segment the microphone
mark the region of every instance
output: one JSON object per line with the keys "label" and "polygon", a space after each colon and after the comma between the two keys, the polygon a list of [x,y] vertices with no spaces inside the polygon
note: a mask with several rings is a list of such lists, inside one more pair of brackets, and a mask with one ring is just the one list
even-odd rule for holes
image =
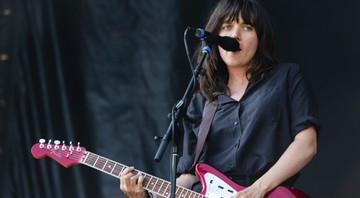
{"label": "microphone", "polygon": [[195,36],[203,40],[205,40],[212,44],[216,44],[223,48],[224,50],[229,51],[235,52],[240,50],[240,46],[237,40],[233,38],[226,36],[221,36],[208,32],[203,29],[199,28],[193,28],[191,29],[195,29]]}

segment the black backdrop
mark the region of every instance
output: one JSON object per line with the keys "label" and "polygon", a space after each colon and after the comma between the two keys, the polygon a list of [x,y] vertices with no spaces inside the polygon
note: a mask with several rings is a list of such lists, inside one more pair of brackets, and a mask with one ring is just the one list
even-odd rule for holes
{"label": "black backdrop", "polygon": [[[36,160],[30,155],[30,147],[41,138],[79,142],[91,151],[127,165],[133,165],[146,172],[169,180],[169,148],[160,163],[152,162],[158,143],[153,140],[153,135],[162,135],[170,124],[166,116],[183,93],[191,74],[185,55],[183,40],[183,33],[186,26],[203,27],[209,10],[216,1],[137,0],[85,0],[81,1],[61,0],[0,0],[0,178],[0,195],[5,198],[30,197],[122,197],[117,179],[87,167],[78,165],[66,169],[49,159]],[[323,126],[319,141],[318,155],[303,171],[297,187],[314,197],[360,197],[360,161],[359,136],[360,89],[358,47],[360,34],[358,2],[346,0],[339,2],[334,0],[309,2],[290,0],[264,1],[275,25],[276,53],[281,60],[296,62],[302,65],[313,84],[318,99],[320,116]]]}

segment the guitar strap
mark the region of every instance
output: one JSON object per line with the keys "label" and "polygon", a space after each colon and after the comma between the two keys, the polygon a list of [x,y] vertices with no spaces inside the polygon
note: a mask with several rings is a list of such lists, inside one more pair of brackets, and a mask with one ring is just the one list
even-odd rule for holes
{"label": "guitar strap", "polygon": [[212,102],[206,101],[204,108],[203,113],[202,119],[199,127],[199,131],[197,143],[195,156],[192,168],[194,168],[197,162],[201,152],[210,128],[215,112],[217,108],[217,101]]}

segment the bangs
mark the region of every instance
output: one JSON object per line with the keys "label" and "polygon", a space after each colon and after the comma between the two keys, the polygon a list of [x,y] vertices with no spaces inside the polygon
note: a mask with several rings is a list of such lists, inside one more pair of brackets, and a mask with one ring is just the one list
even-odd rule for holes
{"label": "bangs", "polygon": [[244,23],[248,24],[252,26],[256,26],[257,18],[258,14],[257,13],[256,5],[255,7],[252,2],[248,0],[241,1],[239,4],[236,0],[232,0],[227,4],[223,6],[225,7],[220,8],[219,12],[217,12],[222,14],[223,15],[219,17],[221,23],[227,22],[231,22],[235,20],[237,21],[235,22],[239,22],[239,19],[240,13]]}

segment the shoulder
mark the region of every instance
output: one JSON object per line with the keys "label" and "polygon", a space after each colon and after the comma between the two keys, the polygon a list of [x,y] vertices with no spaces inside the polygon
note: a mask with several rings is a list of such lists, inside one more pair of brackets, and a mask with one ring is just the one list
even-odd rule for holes
{"label": "shoulder", "polygon": [[295,63],[280,63],[275,66],[274,67],[274,71],[279,72],[297,72],[301,70],[301,66],[299,64]]}
{"label": "shoulder", "polygon": [[274,67],[271,73],[273,77],[280,77],[288,79],[291,79],[297,76],[303,76],[303,72],[301,67],[299,64],[295,63],[280,63],[275,66]]}
{"label": "shoulder", "polygon": [[191,100],[187,108],[187,115],[188,117],[193,119],[196,118],[201,117],[203,108],[206,100],[204,96],[202,95],[200,91],[197,91],[193,93]]}
{"label": "shoulder", "polygon": [[199,90],[198,90],[194,92],[191,98],[190,105],[201,106],[203,105],[201,104],[204,104],[206,99],[205,98]]}

